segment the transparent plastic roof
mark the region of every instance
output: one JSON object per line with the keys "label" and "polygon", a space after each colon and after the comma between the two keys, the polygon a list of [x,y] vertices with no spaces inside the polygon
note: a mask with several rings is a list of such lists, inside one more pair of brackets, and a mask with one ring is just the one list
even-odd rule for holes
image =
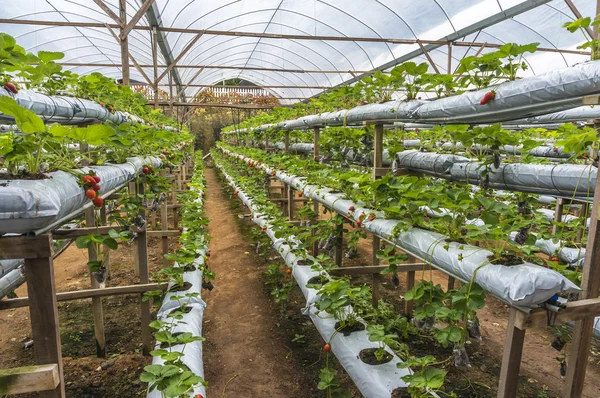
{"label": "transparent plastic roof", "polygon": [[[450,35],[463,34],[459,41],[498,44],[513,42],[523,44],[539,41],[541,48],[573,50],[585,40],[580,33],[571,34],[561,26],[566,22],[576,19],[564,0],[423,0],[416,2],[384,0],[156,0],[148,12],[155,15],[162,27],[298,35],[434,40],[444,40]],[[306,73],[245,69],[205,68],[193,81],[193,85],[209,85],[229,78],[242,78],[260,85],[293,87],[269,89],[277,96],[284,98],[305,98],[318,94],[322,89],[300,87],[305,86],[332,87],[353,78],[351,71],[364,71],[392,64],[396,59],[429,62],[424,55],[416,53],[421,47],[417,44],[399,44],[384,42],[285,39],[214,35],[205,34],[200,37],[177,64],[195,68],[176,68],[183,85],[192,81],[201,66],[223,66],[249,68],[288,69],[311,71]],[[63,51],[66,55],[64,62],[95,64],[111,64],[115,66],[78,66],[67,68],[77,73],[85,74],[97,71],[114,78],[121,78],[120,46],[107,28],[89,27],[23,25],[2,23],[0,30],[16,37],[19,43],[29,50]],[[3,18],[9,19],[114,24],[113,19],[92,0],[0,0]],[[540,51],[525,57],[530,69],[525,74],[536,74],[586,61],[589,55]],[[133,29],[129,35],[129,51],[149,77],[153,78],[151,31]],[[167,50],[158,52],[158,65],[166,65],[178,56],[197,35],[193,33],[163,32]],[[450,67],[453,71],[463,57],[476,54],[480,46],[452,46]],[[448,73],[448,47],[444,45],[428,52],[441,73]],[[595,15],[595,2],[587,0],[572,0],[583,16]],[[140,7],[142,0],[127,0],[128,21],[132,18]],[[103,0],[115,14],[119,14],[119,0]],[[131,79],[146,83],[145,78],[134,68],[130,68]],[[138,26],[151,26],[150,19],[147,14],[138,22]],[[192,96],[202,88],[187,87],[186,96]],[[506,12],[516,15],[510,18],[503,17]],[[317,71],[339,71],[339,73],[321,73]],[[169,83],[165,76],[160,84]],[[486,47],[482,52],[494,50]]]}

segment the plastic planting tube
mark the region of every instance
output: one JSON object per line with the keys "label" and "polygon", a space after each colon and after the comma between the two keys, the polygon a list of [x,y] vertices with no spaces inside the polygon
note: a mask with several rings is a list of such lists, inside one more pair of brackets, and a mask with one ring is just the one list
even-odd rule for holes
{"label": "plastic planting tube", "polygon": [[[438,233],[418,228],[412,228],[399,234],[394,230],[400,221],[383,219],[383,214],[346,199],[342,193],[335,193],[328,189],[310,185],[302,178],[261,165],[262,170],[270,176],[274,172],[276,178],[295,189],[303,191],[305,197],[313,199],[344,216],[348,215],[352,221],[359,221],[361,216],[373,214],[374,220],[364,219],[360,222],[368,231],[392,243],[401,249],[429,263],[433,266],[465,282],[472,279],[486,291],[513,306],[534,308],[558,293],[568,293],[580,291],[578,287],[558,272],[530,263],[513,266],[489,263],[488,257],[493,253],[478,247],[446,241],[447,237]],[[249,163],[253,160],[222,148],[224,153]],[[354,207],[354,211],[350,211],[350,206]]]}
{"label": "plastic planting tube", "polygon": [[[74,175],[61,171],[48,173],[49,178],[40,180],[0,180],[0,234],[9,233],[25,233],[43,228],[82,207],[89,202],[85,195],[85,190]],[[152,157],[144,159],[136,157],[127,159],[127,163],[121,164],[86,167],[78,171],[86,173],[92,170],[101,178],[99,195],[101,195],[124,184],[132,179],[141,172],[143,165],[150,164],[158,168],[161,164],[160,159]]]}
{"label": "plastic planting tube", "polygon": [[[235,182],[217,163],[218,167],[229,182],[229,185],[238,191],[237,197],[249,208],[253,215],[252,221],[261,227],[266,227],[266,232],[273,242],[273,246],[292,270],[292,274],[296,280],[306,299],[307,305],[303,312],[309,316],[324,340],[330,342],[334,354],[365,398],[380,398],[389,397],[394,389],[408,386],[400,378],[410,373],[408,369],[398,369],[396,365],[402,361],[387,347],[387,352],[393,356],[392,361],[378,365],[370,365],[363,362],[359,359],[360,350],[379,347],[376,343],[370,342],[365,331],[356,331],[345,337],[342,333],[335,333],[336,320],[323,314],[317,314],[318,310],[313,304],[320,299],[316,289],[307,288],[306,284],[310,278],[322,274],[327,275],[325,271],[319,272],[312,270],[310,266],[299,265],[297,261],[307,259],[316,263],[315,259],[307,254],[305,258],[299,258],[292,253],[292,247],[288,242],[297,242],[293,236],[285,239],[275,237],[275,233],[270,227],[269,220]],[[353,307],[347,306],[346,311],[351,312]]]}

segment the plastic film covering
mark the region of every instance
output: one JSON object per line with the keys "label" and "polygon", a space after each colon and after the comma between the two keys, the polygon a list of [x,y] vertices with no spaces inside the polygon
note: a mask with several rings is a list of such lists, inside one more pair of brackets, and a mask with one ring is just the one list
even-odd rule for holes
{"label": "plastic film covering", "polygon": [[8,260],[1,260],[0,263],[0,278],[4,277],[4,276],[24,263],[25,262],[21,259],[12,259]]}
{"label": "plastic film covering", "polygon": [[4,275],[0,280],[0,299],[1,299],[13,291],[25,282],[25,277],[24,260],[8,260],[11,261],[15,261],[20,262],[17,267],[13,269]]}
{"label": "plastic film covering", "polygon": [[[597,169],[591,166],[582,165],[560,164],[549,165],[541,164],[501,164],[499,168],[492,167],[489,177],[489,187],[502,190],[536,193],[541,195],[570,196],[587,196],[594,191]],[[482,181],[482,173],[481,162],[472,162],[467,158],[455,155],[428,153],[423,153],[416,151],[405,151],[397,154],[394,164],[394,168],[404,168],[453,181],[479,185]]]}
{"label": "plastic film covering", "polygon": [[[416,228],[412,228],[396,236],[394,230],[399,221],[374,219],[373,221],[363,220],[362,225],[370,232],[395,244],[400,248],[463,281],[468,281],[472,279],[487,291],[513,306],[528,307],[534,308],[559,292],[578,292],[579,288],[557,272],[531,263],[525,263],[515,266],[507,266],[489,263],[488,257],[493,253],[475,246],[463,245],[453,242],[447,242],[445,236],[437,233]],[[263,169],[268,174],[275,170],[277,179],[302,191],[304,196],[315,200],[344,216],[349,215],[352,220],[358,220],[361,214],[377,213],[371,209],[365,208],[347,199],[340,193],[333,193],[328,189],[306,184],[304,179],[281,172],[263,165]],[[233,152],[224,149],[225,153],[236,156]],[[443,248],[446,243],[450,244],[448,250]],[[350,212],[350,206],[354,206],[355,210]],[[251,161],[251,159],[240,157],[246,161]],[[379,213],[377,217],[384,216]]]}
{"label": "plastic film covering", "polygon": [[[535,125],[549,123],[557,123],[574,122],[600,118],[600,108],[592,106],[583,106],[575,108],[543,115],[533,117],[529,117],[505,122],[505,124],[514,124],[529,123]],[[538,125],[533,127],[539,127]]]}
{"label": "plastic film covering", "polygon": [[[76,177],[69,173],[61,171],[48,173],[49,178],[41,180],[0,180],[0,234],[9,233],[27,233],[44,227],[77,210],[90,201],[85,196],[84,189],[80,186]],[[98,193],[101,195],[124,184],[140,173],[144,164],[151,164],[158,168],[161,164],[160,159],[156,158],[136,158],[127,158],[127,163],[122,164],[87,167],[79,170],[86,173],[92,170],[101,178],[101,189]]]}
{"label": "plastic film covering", "polygon": [[[389,363],[378,365],[369,365],[358,359],[361,350],[371,348],[378,348],[377,344],[369,341],[365,330],[354,332],[347,336],[336,332],[335,325],[337,321],[333,318],[317,314],[317,310],[313,303],[319,299],[316,289],[306,288],[306,283],[311,277],[319,275],[308,266],[297,266],[298,259],[291,251],[291,246],[287,242],[295,242],[295,238],[280,239],[276,238],[274,231],[269,228],[268,220],[261,214],[248,196],[236,185],[234,180],[221,169],[231,186],[238,190],[238,197],[253,213],[253,221],[262,227],[267,226],[266,232],[273,242],[273,246],[280,254],[288,266],[292,268],[294,277],[301,289],[307,301],[307,305],[303,312],[309,316],[324,340],[328,341],[333,336],[331,341],[332,351],[361,392],[365,398],[376,398],[389,397],[394,389],[408,386],[400,378],[410,372],[406,369],[398,369],[396,365],[402,361],[388,347],[386,351],[394,357]],[[352,311],[350,305],[345,311]],[[309,256],[307,258],[315,260]]]}
{"label": "plastic film covering", "polygon": [[[540,249],[545,254],[552,256],[557,256],[559,260],[572,266],[583,267],[583,263],[585,258],[586,248],[576,248],[564,247],[564,242],[538,238],[536,240],[534,245]],[[517,232],[511,232],[510,239],[514,241]]]}
{"label": "plastic film covering", "polygon": [[[205,305],[201,298],[202,280],[202,276],[203,274],[200,268],[204,263],[204,257],[206,254],[206,248],[196,250],[196,255],[198,256],[191,264],[195,266],[196,270],[189,272],[184,272],[183,277],[184,283],[190,287],[186,290],[180,290],[170,291],[175,287],[173,282],[170,283],[162,305],[158,312],[158,316],[161,316],[166,313],[169,312],[183,304],[200,304]],[[183,296],[188,293],[197,293],[197,297],[187,297],[177,300],[172,299],[172,297]],[[174,267],[180,267],[180,264],[174,264]]]}
{"label": "plastic film covering", "polygon": [[[206,305],[202,302],[187,303],[187,306],[192,310],[188,313],[184,314],[178,325],[174,328],[173,333],[183,333],[187,332],[191,333],[195,336],[202,336],[202,323],[203,315]],[[183,363],[196,375],[204,378],[203,363],[203,350],[201,341],[197,341],[184,345],[176,345],[169,348],[173,352],[184,352],[182,359]],[[193,390],[186,394],[190,397],[194,397],[199,394],[206,398],[206,390],[204,386],[199,385]],[[155,390],[147,394],[147,398],[162,398],[162,394],[159,391]],[[167,315],[170,311],[158,313],[158,320],[168,321]],[[160,365],[164,364],[161,358],[154,356],[151,364]],[[159,342],[154,349],[160,349]],[[172,307],[171,311],[176,309]]]}

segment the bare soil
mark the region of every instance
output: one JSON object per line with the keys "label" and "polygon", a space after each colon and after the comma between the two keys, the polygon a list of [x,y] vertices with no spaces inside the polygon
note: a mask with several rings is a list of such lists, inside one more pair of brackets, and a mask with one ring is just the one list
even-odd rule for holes
{"label": "bare soil", "polygon": [[[210,245],[211,255],[209,263],[210,269],[216,273],[215,290],[202,294],[207,303],[204,321],[204,349],[205,377],[209,384],[207,394],[213,396],[254,398],[275,397],[298,398],[324,396],[317,388],[319,369],[325,364],[321,348],[324,344],[309,318],[299,313],[304,304],[304,298],[298,288],[294,289],[286,306],[282,311],[273,302],[264,284],[263,275],[267,264],[256,254],[250,238],[250,230],[253,224],[244,217],[238,217],[249,211],[239,205],[239,201],[223,189],[213,169],[205,169],[209,189],[206,196],[205,211],[210,220],[209,233],[213,238]],[[354,391],[354,396],[359,397],[347,377],[340,369],[343,384]],[[303,341],[291,342],[296,335],[305,335]]]}

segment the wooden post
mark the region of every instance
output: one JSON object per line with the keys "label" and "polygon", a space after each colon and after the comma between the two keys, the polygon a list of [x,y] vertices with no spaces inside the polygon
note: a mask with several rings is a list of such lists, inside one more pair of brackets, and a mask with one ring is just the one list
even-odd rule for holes
{"label": "wooden post", "polygon": [[159,87],[158,74],[157,51],[157,39],[158,35],[156,25],[152,29],[152,50],[153,60],[154,84],[155,82],[154,89],[154,108],[158,110],[159,104]]}
{"label": "wooden post", "polygon": [[384,131],[383,124],[375,124],[374,141],[373,166],[373,179],[378,179],[377,169],[382,168],[383,148],[383,133]]}
{"label": "wooden post", "polygon": [[289,219],[289,220],[293,220],[294,216],[294,197],[295,193],[294,189],[290,186],[287,186],[287,211]]}
{"label": "wooden post", "polygon": [[500,374],[499,386],[497,396],[499,398],[515,398],[517,391],[520,366],[526,329],[522,330],[516,327],[517,310],[511,307],[509,310],[509,315],[506,339],[504,343],[504,350]]}
{"label": "wooden post", "polygon": [[343,262],[343,232],[344,224],[342,219],[337,228],[336,235],[336,239],[334,249],[334,254],[335,264],[340,267],[342,266]]}
{"label": "wooden post", "polygon": [[284,134],[284,149],[286,153],[289,153],[289,131],[285,131]]}
{"label": "wooden post", "polygon": [[[408,271],[407,274],[406,291],[410,290],[414,287],[415,283],[415,271]],[[405,300],[405,314],[407,317],[411,317],[413,312],[413,301],[409,301]],[[407,262],[410,263],[414,263],[415,261],[414,257],[411,256],[411,259]]]}
{"label": "wooden post", "polygon": [[269,149],[269,138],[268,133],[265,132],[265,152],[268,153]]}
{"label": "wooden post", "polygon": [[[556,201],[556,206],[555,211],[554,222],[562,222],[563,211],[564,203],[564,199],[562,198],[557,198]],[[552,235],[555,235],[558,227],[554,224],[552,230]]]}
{"label": "wooden post", "polygon": [[[103,359],[106,355],[105,335],[104,326],[102,297],[94,297],[92,300],[92,309],[94,321],[94,329],[96,341],[97,356]],[[85,210],[86,226],[89,227],[96,227],[95,212],[94,207],[91,207]],[[96,279],[92,272],[90,272],[91,289],[100,289],[104,287],[104,283],[100,284]],[[98,259],[98,254],[95,248],[92,247],[88,249],[88,254],[89,260],[94,260]]]}
{"label": "wooden post", "polygon": [[585,233],[587,220],[587,217],[589,213],[589,204],[587,203],[582,203],[578,215],[581,219],[581,226],[577,229],[576,243],[580,243],[584,240],[583,239]]}
{"label": "wooden post", "polygon": [[[104,201],[103,204],[101,208],[100,209],[100,225],[102,226],[106,226],[108,225],[106,208],[106,204]],[[104,257],[104,265],[106,269],[107,279],[108,280],[110,280],[111,261],[110,260],[110,252],[109,253],[108,251]]]}
{"label": "wooden post", "polygon": [[[122,84],[128,86],[130,83],[129,58],[128,35],[124,35],[126,36],[120,38],[121,56],[122,80]],[[127,17],[126,6],[127,0],[119,0],[120,17],[122,22],[121,30],[122,32],[127,24]]]}
{"label": "wooden post", "polygon": [[320,156],[319,153],[319,149],[320,131],[320,127],[315,127],[313,128],[314,134],[314,150],[313,148],[314,154],[314,161],[318,161]]}
{"label": "wooden post", "polygon": [[[318,240],[317,240],[313,242],[312,253],[313,256],[316,257],[319,255],[319,244]],[[313,202],[313,210],[316,216],[316,220],[318,223],[319,215],[319,204],[320,203],[315,200]],[[316,233],[316,224],[314,224],[312,230],[313,237]]]}
{"label": "wooden post", "polygon": [[[148,254],[147,247],[147,235],[145,227],[144,230],[138,233],[136,240],[138,244],[137,243],[139,277],[141,284],[149,284]],[[149,355],[152,349],[151,344],[150,315],[150,301],[145,302],[141,302],[141,316],[142,338],[142,350],[144,355]],[[145,183],[142,179],[137,185],[137,193],[143,195],[145,192]],[[140,217],[145,217],[145,209],[141,209],[139,213]]]}
{"label": "wooden post", "polygon": [[65,398],[65,391],[59,321],[56,297],[52,251],[52,239],[50,234],[43,234],[31,240],[30,246],[38,246],[51,255],[47,257],[24,260],[26,279],[30,308],[30,316],[36,364],[40,365],[51,364],[57,364],[60,384],[53,390],[39,392],[39,398]]}
{"label": "wooden post", "polygon": [[[168,200],[165,200],[161,206],[160,212],[161,216],[161,230],[165,231],[169,229],[168,226]],[[170,262],[163,257],[169,252],[168,237],[163,235],[161,238],[162,249],[163,259],[163,266],[167,268]],[[161,171],[161,175],[164,177],[167,173],[165,171]]]}
{"label": "wooden post", "polygon": [[[381,273],[372,273],[372,304],[375,309],[379,308],[378,307],[378,303],[380,298],[379,286],[381,277]],[[380,248],[380,239],[377,235],[373,235],[372,242],[372,265],[375,266],[379,265],[380,262],[377,256],[377,252]]]}
{"label": "wooden post", "polygon": [[455,278],[451,276],[448,276],[448,291],[453,290],[455,286]]}
{"label": "wooden post", "polygon": [[[572,334],[572,341],[567,365],[567,375],[564,396],[572,398],[580,398],[582,395],[594,323],[594,316],[576,322]],[[582,291],[579,295],[579,300],[599,297],[600,279],[600,229],[598,213],[600,209],[600,174],[598,172],[594,193],[589,231],[581,285]],[[594,120],[594,126],[598,132],[600,128],[600,120]],[[600,10],[600,1],[598,6]]]}

